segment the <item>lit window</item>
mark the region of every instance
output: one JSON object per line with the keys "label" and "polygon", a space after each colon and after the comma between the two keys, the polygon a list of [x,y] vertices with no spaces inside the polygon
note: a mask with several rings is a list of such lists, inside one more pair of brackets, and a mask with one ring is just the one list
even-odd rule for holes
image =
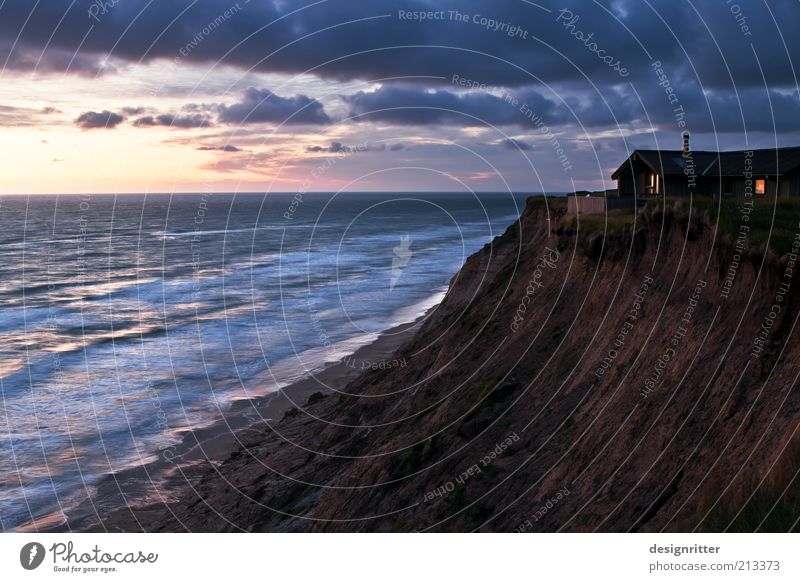
{"label": "lit window", "polygon": [[652,193],[657,193],[659,189],[659,174],[649,174],[649,184],[648,191]]}
{"label": "lit window", "polygon": [[766,184],[766,180],[764,179],[757,179],[755,183],[755,193],[758,195],[764,195],[765,193]]}

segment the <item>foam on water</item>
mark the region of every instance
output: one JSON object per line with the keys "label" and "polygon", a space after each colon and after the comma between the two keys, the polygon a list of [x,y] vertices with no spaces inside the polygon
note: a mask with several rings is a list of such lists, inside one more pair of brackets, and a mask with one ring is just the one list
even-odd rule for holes
{"label": "foam on water", "polygon": [[87,496],[102,477],[151,460],[188,430],[212,424],[231,402],[274,391],[342,359],[396,325],[413,321],[441,301],[449,282],[466,257],[506,229],[523,202],[508,195],[416,195],[402,201],[385,194],[306,195],[290,221],[284,215],[294,195],[182,196],[69,197],[15,198],[2,201],[0,244],[4,254],[0,267],[0,342],[0,476],[0,528],[26,530],[63,520],[64,511]]}

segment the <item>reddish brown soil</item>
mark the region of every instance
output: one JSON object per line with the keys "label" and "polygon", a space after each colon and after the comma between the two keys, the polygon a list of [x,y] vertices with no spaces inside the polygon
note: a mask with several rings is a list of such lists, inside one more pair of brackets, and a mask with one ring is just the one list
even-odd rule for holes
{"label": "reddish brown soil", "polygon": [[[763,350],[755,357],[753,348],[783,280],[787,262],[750,248],[741,259],[729,294],[723,298],[722,285],[736,256],[731,244],[714,244],[714,228],[702,217],[689,217],[685,210],[649,211],[639,217],[635,231],[608,236],[567,231],[559,227],[562,212],[531,200],[519,222],[466,262],[446,297],[413,339],[395,354],[409,366],[366,372],[346,387],[349,396],[328,395],[273,424],[247,433],[247,448],[238,450],[219,466],[206,468],[169,508],[156,504],[135,512],[144,529],[163,531],[517,531],[636,531],[724,529],[726,515],[705,519],[716,504],[734,515],[766,475],[758,495],[777,498],[767,473],[799,425],[800,391],[796,386],[800,348],[794,328],[799,312],[796,285],[784,295]],[[135,530],[129,511],[110,514],[105,524]],[[696,302],[689,321],[682,321],[695,296]],[[605,357],[608,368],[600,377],[596,373]],[[638,293],[640,310],[630,317]]]}

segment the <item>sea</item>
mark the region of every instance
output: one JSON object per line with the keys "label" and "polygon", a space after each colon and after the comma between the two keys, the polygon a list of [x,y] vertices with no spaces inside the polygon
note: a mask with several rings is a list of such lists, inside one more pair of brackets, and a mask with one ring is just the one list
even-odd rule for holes
{"label": "sea", "polygon": [[342,359],[396,325],[416,320],[441,301],[451,279],[468,256],[503,232],[524,208],[525,194],[420,193],[280,193],[224,194],[206,193],[163,195],[0,195],[0,530],[25,531],[61,524],[72,507],[93,495],[93,487],[106,476],[151,461],[189,430],[213,424],[233,401],[266,395]]}

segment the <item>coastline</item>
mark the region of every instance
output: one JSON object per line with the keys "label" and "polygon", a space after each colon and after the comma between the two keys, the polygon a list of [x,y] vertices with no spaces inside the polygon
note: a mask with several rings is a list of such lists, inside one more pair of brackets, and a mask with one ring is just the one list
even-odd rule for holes
{"label": "coastline", "polygon": [[[163,510],[164,506],[177,500],[181,490],[192,484],[199,474],[223,461],[240,448],[247,432],[253,431],[263,434],[264,428],[290,414],[298,413],[314,394],[333,394],[358,377],[372,364],[392,365],[391,356],[412,337],[437,306],[433,306],[425,313],[414,320],[383,331],[374,341],[359,348],[350,355],[318,372],[264,396],[234,401],[211,425],[184,432],[180,442],[170,448],[175,452],[165,456],[166,449],[160,451],[157,459],[141,465],[103,476],[94,487],[93,495],[66,512],[66,519],[54,519],[53,515],[41,518],[36,522],[17,528],[18,532],[119,531],[135,531],[144,529],[131,512],[125,512],[124,508],[154,506]],[[122,514],[129,516],[130,520],[122,518]]]}

